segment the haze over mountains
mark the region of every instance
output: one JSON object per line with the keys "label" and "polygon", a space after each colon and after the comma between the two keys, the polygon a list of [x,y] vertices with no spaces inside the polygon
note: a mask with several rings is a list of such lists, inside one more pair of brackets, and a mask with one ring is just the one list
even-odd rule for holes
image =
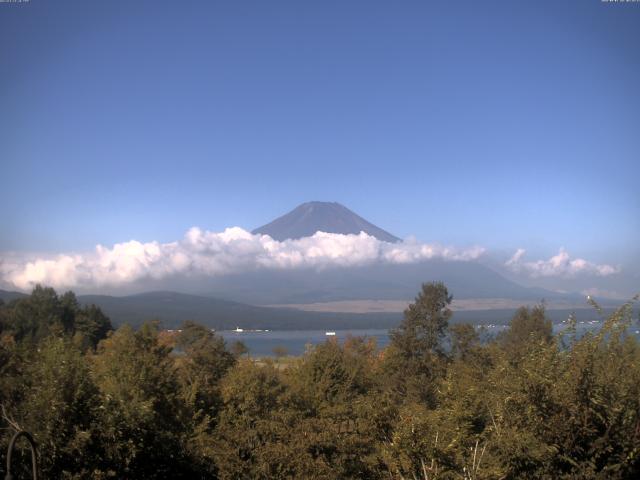
{"label": "haze over mountains", "polygon": [[[537,288],[524,287],[505,278],[496,272],[478,262],[465,262],[445,261],[437,259],[405,264],[380,264],[352,267],[339,267],[319,269],[264,270],[211,277],[199,277],[189,280],[189,288],[202,294],[212,294],[221,298],[261,305],[278,304],[294,304],[351,300],[410,300],[415,296],[424,281],[443,281],[456,298],[466,299],[477,298],[505,298],[526,300],[555,299],[564,298],[568,295]],[[168,286],[172,282],[157,282],[156,287]]]}

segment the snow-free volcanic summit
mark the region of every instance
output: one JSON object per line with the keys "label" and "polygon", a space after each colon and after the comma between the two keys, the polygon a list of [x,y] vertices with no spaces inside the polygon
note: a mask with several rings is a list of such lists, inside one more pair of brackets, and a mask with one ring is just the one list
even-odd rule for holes
{"label": "snow-free volcanic summit", "polygon": [[252,233],[269,235],[276,240],[281,241],[288,239],[297,239],[311,236],[319,231],[328,233],[347,234],[357,234],[364,232],[382,241],[391,242],[399,242],[399,238],[374,225],[339,203],[335,202],[326,202],[312,201],[300,205],[293,210],[269,223],[253,230]]}

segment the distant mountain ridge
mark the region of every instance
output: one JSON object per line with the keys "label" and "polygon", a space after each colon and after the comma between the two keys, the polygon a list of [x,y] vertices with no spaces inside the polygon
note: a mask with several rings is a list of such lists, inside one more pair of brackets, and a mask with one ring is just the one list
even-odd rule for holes
{"label": "distant mountain ridge", "polygon": [[14,300],[26,297],[28,295],[26,294],[21,292],[13,291],[9,291],[0,289],[0,301],[7,303]]}
{"label": "distant mountain ridge", "polygon": [[[238,327],[246,329],[285,329],[313,330],[351,328],[389,328],[398,324],[401,318],[401,313],[387,312],[370,314],[330,312],[307,312],[286,308],[269,308],[215,298],[168,291],[153,291],[138,294],[122,296],[98,295],[78,295],[77,300],[84,305],[94,304],[100,307],[116,327],[126,323],[136,327],[148,320],[160,320],[164,328],[177,328],[186,320],[194,321],[218,330],[228,330]],[[0,299],[8,303],[12,301],[27,298],[27,294],[0,290]]]}
{"label": "distant mountain ridge", "polygon": [[288,213],[263,226],[254,229],[251,233],[268,235],[276,240],[281,241],[288,239],[297,239],[314,235],[318,231],[341,234],[357,234],[364,232],[382,241],[389,242],[399,242],[399,238],[369,222],[344,206],[336,202],[326,202],[312,201],[300,205]]}
{"label": "distant mountain ridge", "polygon": [[[178,328],[184,320],[192,320],[217,330],[227,330],[239,327],[247,329],[302,330],[319,330],[391,328],[397,326],[403,317],[401,312],[362,313],[318,312],[297,310],[290,308],[273,308],[256,306],[204,296],[194,295],[168,291],[154,291],[134,295],[122,296],[96,295],[79,295],[78,300],[82,305],[94,304],[100,307],[116,327],[126,323],[137,327],[147,320],[161,320],[163,328]],[[452,322],[490,323],[506,324],[513,315],[514,308],[476,311],[455,311]],[[0,290],[0,298],[7,302],[27,297],[27,294]],[[564,320],[574,310],[560,309],[548,311],[549,315],[554,321]],[[596,319],[598,314],[592,309],[580,310],[579,318],[583,320]]]}

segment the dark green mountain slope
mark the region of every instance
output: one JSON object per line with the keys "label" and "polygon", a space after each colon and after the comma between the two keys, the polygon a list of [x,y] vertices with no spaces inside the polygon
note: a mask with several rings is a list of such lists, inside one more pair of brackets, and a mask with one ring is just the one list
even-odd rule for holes
{"label": "dark green mountain slope", "polygon": [[173,292],[150,292],[142,294],[120,297],[101,295],[83,295],[78,297],[82,303],[98,305],[111,319],[115,326],[124,323],[138,325],[146,320],[159,319],[167,329],[179,326],[185,320],[192,320],[215,329],[231,329],[239,327],[246,329],[301,329],[380,328],[387,328],[396,324],[401,318],[401,313],[386,313],[364,314],[305,312],[289,309],[278,309],[255,306],[212,298]]}

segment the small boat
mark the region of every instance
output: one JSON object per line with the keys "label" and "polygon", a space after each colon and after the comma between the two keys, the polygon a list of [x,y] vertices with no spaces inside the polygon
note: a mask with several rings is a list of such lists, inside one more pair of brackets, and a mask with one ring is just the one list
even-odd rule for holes
{"label": "small boat", "polygon": [[324,334],[327,336],[335,336],[336,334],[336,333],[332,331],[328,331]]}
{"label": "small boat", "polygon": [[242,333],[244,330],[242,328],[238,327],[233,331],[237,333]]}

